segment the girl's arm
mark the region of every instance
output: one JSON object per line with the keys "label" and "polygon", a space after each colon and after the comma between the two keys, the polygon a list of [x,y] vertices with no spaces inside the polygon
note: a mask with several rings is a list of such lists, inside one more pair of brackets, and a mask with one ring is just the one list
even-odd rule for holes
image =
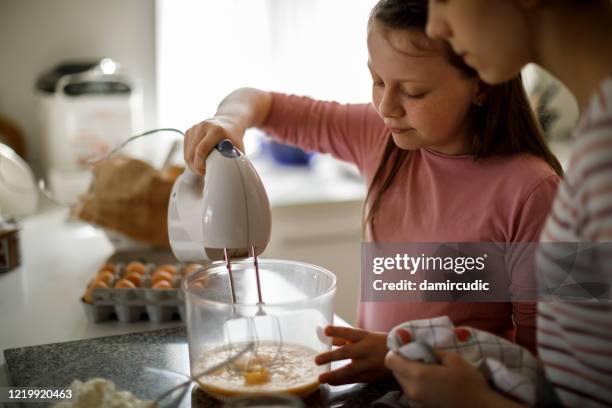
{"label": "girl's arm", "polygon": [[271,106],[268,116],[261,127],[270,136],[277,141],[299,147],[306,151],[312,151],[330,154],[339,159],[353,163],[363,170],[367,161],[378,161],[378,152],[386,141],[387,132],[384,123],[370,104],[342,104],[337,102],[317,100],[309,97],[283,94],[273,92]]}
{"label": "girl's arm", "polygon": [[239,126],[245,129],[251,127],[260,127],[268,116],[271,106],[272,96],[270,92],[260,90],[252,88],[239,88],[225,97],[218,106],[215,118],[232,120]]}
{"label": "girl's arm", "polygon": [[342,104],[335,102],[321,101],[310,98],[263,91],[251,88],[241,88],[234,91],[222,100],[214,117],[197,124],[187,131],[185,142],[185,161],[195,171],[203,175],[205,160],[212,148],[222,139],[228,138],[243,151],[242,138],[245,130],[250,127],[259,127],[266,131],[270,136],[280,142],[297,146],[305,150],[329,153],[340,159],[351,162],[362,168],[365,160],[374,157],[372,153],[385,142],[385,125],[370,104]]}
{"label": "girl's arm", "polygon": [[184,144],[184,155],[186,164],[194,171],[200,174],[204,174],[204,163],[209,153],[218,142],[226,138],[230,139],[240,150],[244,151],[243,140],[244,133],[247,128],[261,125],[268,115],[272,100],[271,93],[251,88],[241,88],[232,92],[221,101],[214,117],[203,121],[189,129],[186,133]]}

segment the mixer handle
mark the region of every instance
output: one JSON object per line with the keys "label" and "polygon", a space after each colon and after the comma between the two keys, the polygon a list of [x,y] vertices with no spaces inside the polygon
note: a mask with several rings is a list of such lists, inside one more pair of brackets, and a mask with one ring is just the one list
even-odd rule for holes
{"label": "mixer handle", "polygon": [[[222,139],[214,148],[223,156],[229,158],[238,158],[241,154],[239,150],[235,148],[232,142],[228,139]],[[194,172],[186,165],[184,172],[184,181],[190,184],[194,184],[201,180],[202,176]]]}
{"label": "mixer handle", "polygon": [[[238,158],[241,154],[239,150],[235,148],[232,142],[228,139],[222,139],[214,148],[223,156],[229,158]],[[200,180],[202,176],[194,172],[186,165],[184,172],[185,181],[190,184],[194,184]]]}

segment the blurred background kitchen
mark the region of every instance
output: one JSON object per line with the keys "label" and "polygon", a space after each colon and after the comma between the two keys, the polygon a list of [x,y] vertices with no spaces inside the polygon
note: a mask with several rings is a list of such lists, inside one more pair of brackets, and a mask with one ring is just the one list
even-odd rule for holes
{"label": "blurred background kitchen", "polygon": [[[95,270],[118,251],[147,250],[150,245],[104,224],[101,229],[83,221],[68,210],[89,187],[92,177],[86,161],[103,153],[135,133],[159,127],[186,128],[213,115],[220,100],[235,87],[248,86],[306,95],[343,102],[369,102],[371,81],[366,66],[366,20],[375,0],[234,0],[212,1],[182,0],[0,0],[0,142],[12,148],[27,164],[31,172],[8,151],[2,156],[17,169],[1,175],[0,207],[5,218],[2,248],[5,264],[17,237],[6,232],[19,230],[20,268],[0,275],[0,309],[21,305],[20,317],[4,316],[0,328],[17,325],[17,319],[36,319],[38,307],[54,307],[58,314],[84,319],[77,306],[78,296]],[[268,143],[263,134],[250,130],[246,138],[246,152],[260,173],[269,194],[273,216],[272,240],[264,256],[307,262],[327,268],[338,276],[337,313],[350,323],[355,323],[359,292],[361,217],[365,188],[356,169],[323,155],[313,155]],[[578,115],[575,101],[553,78],[532,66],[524,70],[525,85],[554,151],[565,165],[567,142]],[[164,165],[182,165],[182,148],[171,149],[180,138],[171,133],[162,133],[134,141],[125,152],[161,172]],[[2,336],[2,348],[99,335],[92,327],[76,324],[50,329],[48,337],[24,341],[28,332]],[[16,190],[5,186],[40,184],[52,199],[40,194],[35,201],[16,201]],[[51,303],[44,293],[62,289],[77,295]]]}

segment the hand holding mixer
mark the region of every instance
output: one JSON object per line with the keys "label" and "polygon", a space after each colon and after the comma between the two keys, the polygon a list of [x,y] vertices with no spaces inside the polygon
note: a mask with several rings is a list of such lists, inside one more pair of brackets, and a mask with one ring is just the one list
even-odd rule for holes
{"label": "hand holding mixer", "polygon": [[[282,345],[282,336],[278,317],[265,314],[257,258],[265,249],[270,239],[271,217],[268,197],[259,176],[250,161],[226,139],[215,146],[206,161],[206,172],[204,177],[195,174],[189,168],[176,180],[171,194],[168,212],[168,228],[171,247],[176,257],[182,262],[225,261],[228,274],[229,288],[233,312],[223,326],[225,342],[231,347],[238,343],[254,343],[253,351],[242,368],[247,374],[261,371],[267,363],[258,357],[259,330],[264,329],[272,333],[272,338],[277,348],[276,356],[269,364],[279,355]],[[257,288],[258,310],[254,317],[243,317],[236,309],[236,284],[230,259],[247,257],[252,254]]]}
{"label": "hand holding mixer", "polygon": [[[257,257],[264,251],[270,240],[271,218],[269,202],[262,182],[248,159],[227,140],[222,140],[207,157],[205,177],[198,175],[187,169],[175,182],[171,192],[168,210],[168,230],[171,247],[177,259],[183,262],[207,263],[203,267],[186,277],[183,282],[186,302],[191,374],[187,375],[167,369],[147,368],[157,375],[176,375],[187,379],[158,396],[157,403],[182,388],[181,399],[194,381],[206,392],[220,399],[233,395],[246,395],[258,390],[268,393],[270,389],[305,397],[318,389],[318,374],[327,368],[314,366],[314,355],[331,349],[329,343],[318,336],[315,329],[332,323],[336,278],[331,272],[317,266],[294,261],[272,260],[258,261]],[[163,130],[185,135],[178,129],[166,128],[153,130],[131,137],[105,155],[93,160],[92,164],[110,157],[134,140]],[[266,306],[263,301],[260,268],[265,283],[279,289],[269,293],[272,302]],[[281,322],[287,333],[281,333]]]}

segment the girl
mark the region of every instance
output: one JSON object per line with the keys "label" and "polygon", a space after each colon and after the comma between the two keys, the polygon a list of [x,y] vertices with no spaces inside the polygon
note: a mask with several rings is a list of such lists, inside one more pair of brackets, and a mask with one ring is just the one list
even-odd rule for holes
{"label": "girl", "polygon": [[[425,1],[383,0],[373,9],[368,25],[368,67],[372,77],[372,104],[347,105],[249,89],[236,90],[222,101],[215,116],[189,129],[186,136],[185,160],[192,169],[203,174],[205,157],[221,138],[229,138],[239,146],[245,129],[254,126],[262,128],[275,139],[308,150],[328,153],[357,165],[368,185],[364,219],[366,240],[385,242],[530,242],[536,240],[555,192],[561,171],[560,165],[548,149],[527,102],[520,77],[500,86],[488,87],[478,80],[476,73],[453,55],[443,42],[429,40],[424,33],[427,5]],[[318,356],[316,362],[322,365],[334,360],[351,359],[350,365],[321,375],[320,381],[335,384],[373,381],[390,374],[383,365],[386,352],[386,331],[405,320],[447,315],[457,324],[469,324],[514,339],[529,347],[534,343],[534,305],[527,303],[417,303],[370,302],[361,304],[359,324],[364,330],[328,326],[326,332],[340,348]],[[498,272],[507,273],[514,279],[524,279],[529,272],[518,269]]]}
{"label": "girl", "polygon": [[[541,237],[542,243],[612,241],[612,64],[612,3],[608,0],[558,0],[554,1],[520,0],[431,0],[428,27],[429,35],[446,39],[465,62],[475,68],[484,80],[495,85],[516,75],[525,64],[535,61],[565,83],[575,96],[582,111],[582,117],[572,140],[573,146],[566,177],[562,184]],[[539,400],[538,404],[577,406],[610,406],[612,401],[612,345],[612,307],[611,303],[545,302],[538,304],[538,349],[545,371],[540,390],[549,390],[547,401]],[[516,404],[492,392],[483,377],[455,354],[441,353],[443,367],[427,367],[390,353],[386,361],[409,396],[430,406],[459,406],[464,401],[471,406],[512,406]],[[537,258],[537,276],[545,282],[556,279],[552,272],[561,262],[554,249],[562,246],[543,245]],[[598,258],[593,257],[585,269],[594,282],[610,283],[609,261],[603,270],[597,263]],[[601,259],[610,259],[609,245],[600,243],[597,256]]]}

